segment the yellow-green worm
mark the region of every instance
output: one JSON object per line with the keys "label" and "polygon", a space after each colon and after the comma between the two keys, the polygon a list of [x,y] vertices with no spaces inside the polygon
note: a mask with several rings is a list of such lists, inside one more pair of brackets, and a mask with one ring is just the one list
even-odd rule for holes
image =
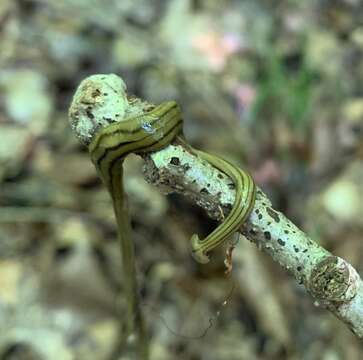
{"label": "yellow-green worm", "polygon": [[[109,125],[98,132],[89,146],[91,158],[110,193],[112,198],[118,225],[118,230],[122,236],[124,212],[126,210],[123,186],[123,171],[122,164],[126,156],[131,153],[141,154],[160,150],[168,145],[178,136],[182,135],[183,122],[180,108],[175,101],[167,101],[157,106],[149,112]],[[229,176],[235,185],[236,195],[232,209],[226,218],[212,233],[202,240],[195,234],[191,237],[192,255],[200,264],[209,262],[208,252],[222,243],[241,226],[249,215],[254,205],[256,189],[253,179],[248,173],[233,165],[221,158],[198,150],[192,149],[195,154]]]}

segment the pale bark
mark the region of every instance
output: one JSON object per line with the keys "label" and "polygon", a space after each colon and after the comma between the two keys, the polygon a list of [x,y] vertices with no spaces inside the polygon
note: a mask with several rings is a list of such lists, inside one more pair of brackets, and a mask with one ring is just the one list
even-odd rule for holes
{"label": "pale bark", "polygon": [[[284,214],[272,208],[270,200],[259,188],[254,208],[246,223],[240,231],[246,238],[272,257],[277,263],[292,274],[300,285],[302,283],[318,304],[328,309],[346,324],[359,338],[363,338],[363,282],[353,267],[346,261],[333,255],[311,239],[291,222]],[[164,192],[177,192],[189,197],[206,210],[211,217],[221,220],[221,209],[226,215],[234,202],[235,190],[230,186],[231,181],[226,175],[194,155],[181,145],[176,142],[162,150],[145,156],[145,178]],[[114,75],[97,75],[87,79],[81,84],[73,101],[70,111],[71,125],[81,142],[88,144],[98,127],[105,125],[105,119],[122,122],[122,118],[145,111],[147,103],[137,100],[127,101],[124,84],[122,80]],[[104,91],[97,92],[97,101],[92,101],[92,91],[101,87],[113,89],[112,96],[120,97],[119,103],[113,98],[111,102],[107,91],[107,100],[103,98]],[[117,111],[118,117],[115,117],[115,103],[123,109]],[[115,89],[114,81],[119,84]]]}

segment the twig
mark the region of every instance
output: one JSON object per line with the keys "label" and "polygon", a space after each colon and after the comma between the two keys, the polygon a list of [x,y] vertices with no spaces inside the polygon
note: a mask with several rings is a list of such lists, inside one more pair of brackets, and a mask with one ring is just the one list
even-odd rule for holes
{"label": "twig", "polygon": [[[270,200],[259,188],[254,208],[247,222],[240,231],[246,238],[271,256],[274,260],[291,273],[299,283],[303,285],[319,305],[328,309],[346,324],[359,338],[363,338],[363,283],[356,271],[347,261],[333,255],[311,239],[280,212],[273,209]],[[160,151],[144,157],[146,163],[144,171],[146,179],[164,192],[177,192],[191,198],[208,212],[209,216],[221,220],[220,206],[227,215],[234,201],[236,191],[230,188],[230,180],[222,173],[196,157],[180,144],[175,143]],[[114,74],[111,75],[95,75],[84,80],[78,89],[80,93],[105,86],[111,82],[115,88],[115,82],[119,84],[113,95],[120,97],[122,105],[122,116],[115,117],[115,112],[121,112],[110,105],[111,101],[100,98],[98,102],[93,104],[78,102],[76,106],[74,101],[70,111],[71,124],[77,135],[84,144],[88,144],[92,136],[105,121],[105,116],[112,122],[127,116],[128,113],[142,113],[147,106],[140,100],[127,101],[124,82]]]}

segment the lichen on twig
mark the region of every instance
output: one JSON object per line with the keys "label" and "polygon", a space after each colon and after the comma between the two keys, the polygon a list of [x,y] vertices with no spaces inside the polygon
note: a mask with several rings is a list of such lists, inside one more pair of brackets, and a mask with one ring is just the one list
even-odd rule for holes
{"label": "lichen on twig", "polygon": [[[273,209],[270,201],[262,191],[258,189],[254,208],[246,223],[240,231],[245,237],[271,256],[274,260],[291,273],[299,283],[304,285],[306,289],[320,305],[328,309],[348,325],[359,338],[363,338],[363,283],[356,271],[348,262],[330,253],[311,239],[280,212]],[[211,217],[221,220],[221,208],[226,215],[234,202],[235,190],[230,186],[231,180],[223,173],[197,157],[176,141],[162,150],[145,156],[145,178],[164,192],[177,192],[189,197],[206,210]],[[108,75],[95,75],[86,79],[80,84],[70,109],[70,117],[71,125],[80,141],[87,145],[98,128],[116,121],[121,121],[130,114],[144,113],[148,104],[139,99],[128,99],[124,82],[114,74]]]}

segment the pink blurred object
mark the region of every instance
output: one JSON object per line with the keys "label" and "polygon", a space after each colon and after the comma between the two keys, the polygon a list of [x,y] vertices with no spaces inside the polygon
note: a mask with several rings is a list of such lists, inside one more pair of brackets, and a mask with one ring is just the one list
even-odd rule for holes
{"label": "pink blurred object", "polygon": [[210,31],[196,36],[192,42],[192,46],[203,54],[207,59],[212,70],[217,71],[221,71],[225,66],[229,56],[235,53],[241,49],[242,43],[238,36],[234,34],[226,34],[222,35],[214,31]]}
{"label": "pink blurred object", "polygon": [[257,183],[261,185],[266,184],[276,184],[280,182],[282,176],[282,172],[280,167],[276,161],[272,159],[267,159],[267,160],[263,162],[259,168],[252,173],[253,177]]}
{"label": "pink blurred object", "polygon": [[245,83],[247,84],[239,84],[234,88],[233,93],[237,101],[238,112],[242,112],[247,111],[253,104],[256,98],[256,94],[257,94],[256,90],[251,84]]}
{"label": "pink blurred object", "polygon": [[226,33],[228,34],[223,35],[222,40],[222,46],[227,54],[232,54],[238,52],[242,47],[242,42],[240,38],[235,34],[231,33]]}

